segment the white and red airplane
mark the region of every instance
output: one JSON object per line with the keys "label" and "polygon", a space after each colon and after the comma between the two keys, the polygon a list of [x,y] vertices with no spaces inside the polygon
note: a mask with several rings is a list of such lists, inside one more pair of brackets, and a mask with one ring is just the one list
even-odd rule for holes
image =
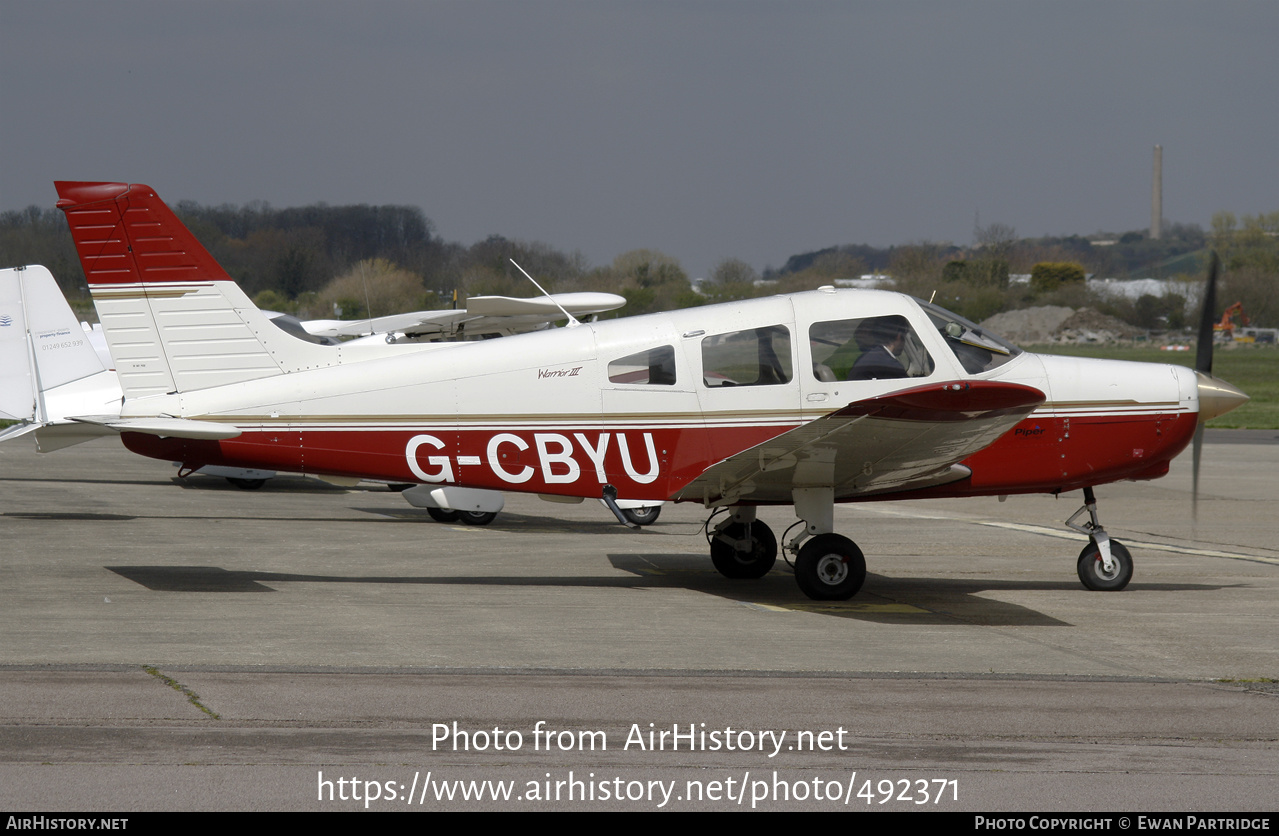
{"label": "white and red airplane", "polygon": [[1161,477],[1205,420],[1242,404],[1247,396],[1207,373],[1179,367],[1028,354],[941,308],[896,293],[835,288],[588,324],[468,343],[317,345],[294,338],[271,324],[148,186],[118,183],[58,182],[57,189],[112,352],[125,399],[119,416],[77,416],[77,420],[118,431],[129,450],[165,460],[420,483],[450,496],[447,507],[482,506],[495,491],[523,491],[551,497],[614,499],[693,501],[726,514],[708,533],[712,562],[728,578],[759,578],[774,566],[777,538],[755,514],[759,505],[793,505],[802,526],[786,544],[800,588],[813,599],[847,599],[860,589],[867,569],[858,546],[833,530],[834,502],[1084,490],[1085,504],[1068,523],[1091,539],[1076,563],[1080,579],[1091,589],[1122,589],[1132,576],[1132,556],[1098,522],[1092,487],[1112,481]]}

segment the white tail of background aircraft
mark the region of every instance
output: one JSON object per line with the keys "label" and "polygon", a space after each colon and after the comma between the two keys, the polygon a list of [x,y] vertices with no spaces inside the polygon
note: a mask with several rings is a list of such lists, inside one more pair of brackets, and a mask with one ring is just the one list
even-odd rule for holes
{"label": "white tail of background aircraft", "polygon": [[70,420],[70,416],[119,412],[121,391],[114,373],[102,363],[84,328],[71,309],[51,273],[41,265],[0,270],[0,418],[21,422],[0,433],[0,441],[35,432],[37,447],[42,451],[58,449],[112,433],[104,428]]}

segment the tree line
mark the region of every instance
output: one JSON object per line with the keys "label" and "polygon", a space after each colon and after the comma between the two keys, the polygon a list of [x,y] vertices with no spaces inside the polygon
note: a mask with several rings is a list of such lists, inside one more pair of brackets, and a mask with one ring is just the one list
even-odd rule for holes
{"label": "tree line", "polygon": [[[324,205],[276,209],[262,202],[207,207],[187,200],[174,205],[175,212],[226,270],[263,307],[315,318],[355,318],[450,305],[474,294],[532,295],[528,281],[509,263],[512,257],[551,292],[594,290],[620,293],[628,299],[619,316],[810,289],[870,273],[892,276],[899,290],[936,301],[977,322],[1002,310],[1037,304],[1091,305],[1145,328],[1182,327],[1186,293],[1134,300],[1095,298],[1080,279],[1085,273],[1113,277],[1183,278],[1187,283],[1202,281],[1207,247],[1220,251],[1226,271],[1221,307],[1240,300],[1256,325],[1279,325],[1279,213],[1240,217],[1220,212],[1207,232],[1195,225],[1170,225],[1157,240],[1140,231],[1114,235],[1020,238],[1008,224],[977,225],[970,246],[921,242],[882,248],[848,244],[790,256],[781,268],[758,271],[740,259],[724,258],[696,288],[677,259],[653,249],[623,252],[607,265],[591,266],[580,253],[565,253],[547,244],[491,236],[469,245],[442,240],[423,210],[410,206]],[[54,273],[73,306],[87,313],[91,304],[63,213],[34,206],[0,214],[0,265],[44,264]],[[1009,282],[1014,274],[1037,275],[1030,283]]]}

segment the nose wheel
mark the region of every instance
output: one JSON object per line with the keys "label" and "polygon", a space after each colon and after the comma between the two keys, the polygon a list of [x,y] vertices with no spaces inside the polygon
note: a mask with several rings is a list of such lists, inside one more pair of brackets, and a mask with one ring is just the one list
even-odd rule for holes
{"label": "nose wheel", "polygon": [[[1077,573],[1086,589],[1097,591],[1118,591],[1124,589],[1131,580],[1134,569],[1133,559],[1125,546],[1118,541],[1111,539],[1099,521],[1096,499],[1091,486],[1084,489],[1084,505],[1066,521],[1066,526],[1089,536],[1089,543],[1080,554],[1077,564]],[[1080,524],[1075,521],[1086,513],[1090,519]]]}
{"label": "nose wheel", "polygon": [[1133,572],[1133,561],[1127,548],[1121,542],[1111,539],[1109,543],[1112,564],[1108,569],[1103,561],[1097,542],[1091,542],[1084,548],[1079,557],[1077,565],[1078,576],[1085,587],[1095,591],[1116,591],[1124,589],[1131,579]]}

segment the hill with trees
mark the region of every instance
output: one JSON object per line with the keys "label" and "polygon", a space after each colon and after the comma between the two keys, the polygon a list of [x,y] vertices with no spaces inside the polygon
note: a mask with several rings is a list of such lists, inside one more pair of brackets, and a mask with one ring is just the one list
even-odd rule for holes
{"label": "hill with trees", "polygon": [[[546,244],[492,236],[469,245],[442,240],[421,208],[405,206],[325,205],[278,209],[261,202],[210,207],[184,200],[173,209],[235,280],[263,306],[308,317],[363,317],[452,304],[452,299],[484,294],[530,295],[530,287],[509,261],[514,258],[550,291],[603,290],[627,296],[626,315],[802,290],[870,273],[891,276],[897,289],[935,301],[977,322],[1001,311],[1036,305],[1091,306],[1144,328],[1179,327],[1187,295],[1172,292],[1135,299],[1098,297],[1076,278],[1082,274],[1121,278],[1178,278],[1201,282],[1210,246],[1221,254],[1225,271],[1220,307],[1240,300],[1256,325],[1279,326],[1279,213],[1241,217],[1219,212],[1209,232],[1193,225],[1171,224],[1157,240],[1141,231],[1083,236],[1020,238],[1008,224],[977,226],[971,246],[920,242],[878,248],[863,244],[842,244],[788,257],[781,268],[758,272],[740,259],[724,258],[695,291],[677,259],[653,249],[634,249],[601,266],[590,266],[580,253],[566,253]],[[34,206],[0,214],[0,265],[44,264],[54,273],[73,306],[87,314],[92,305],[62,212]],[[1029,282],[1012,281],[1009,277],[1036,274],[1042,278]]]}

